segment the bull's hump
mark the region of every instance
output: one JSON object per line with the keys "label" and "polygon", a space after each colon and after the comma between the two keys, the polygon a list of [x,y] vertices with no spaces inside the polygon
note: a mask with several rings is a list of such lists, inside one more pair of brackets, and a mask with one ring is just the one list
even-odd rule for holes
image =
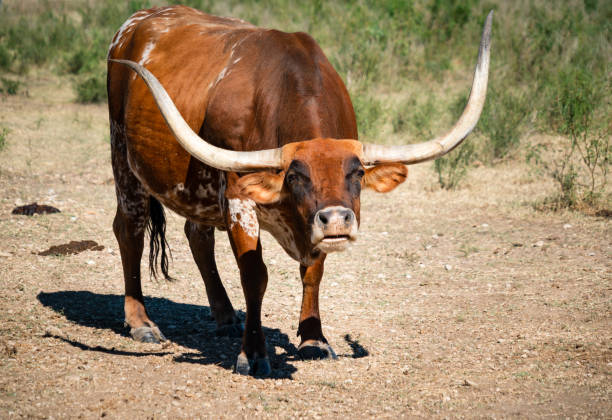
{"label": "bull's hump", "polygon": [[[231,33],[237,30],[256,29],[253,25],[243,20],[234,18],[213,16],[186,6],[168,6],[137,11],[126,20],[114,36],[109,47],[108,57],[117,57],[120,50],[132,37],[138,28],[144,32],[151,38],[158,38],[169,33],[180,33],[184,36],[190,33],[196,35],[207,35],[215,33]],[[176,31],[182,27],[185,31]]]}

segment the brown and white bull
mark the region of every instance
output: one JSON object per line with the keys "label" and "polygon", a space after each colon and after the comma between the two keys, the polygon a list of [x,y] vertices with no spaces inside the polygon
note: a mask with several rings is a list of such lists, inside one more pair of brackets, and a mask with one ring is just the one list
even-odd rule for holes
{"label": "brown and white bull", "polygon": [[[268,280],[259,237],[261,228],[270,232],[290,256],[298,262],[304,290],[297,334],[301,337],[300,352],[305,357],[336,357],[321,330],[318,295],[327,253],[344,250],[348,242],[356,240],[360,216],[360,194],[362,187],[388,193],[406,179],[407,165],[437,158],[455,148],[476,125],[484,103],[488,76],[491,14],[485,23],[469,102],[457,123],[447,134],[417,145],[383,146],[359,143],[354,111],[345,85],[314,40],[306,33],[289,33],[259,28],[240,20],[215,17],[187,7],[175,6],[140,11],[131,16],[114,36],[108,55],[108,89],[112,158],[118,204],[113,226],[120,248],[125,284],[125,319],[135,340],[156,342],[165,338],[146,312],[141,287],[140,262],[143,251],[145,230],[150,227],[150,267],[155,271],[157,256],[161,249],[161,270],[168,278],[163,205],[186,218],[185,231],[194,258],[204,280],[209,303],[221,335],[242,332],[242,346],[234,369],[241,374],[267,375],[271,372],[261,325],[261,307]],[[243,329],[219,277],[214,258],[214,229],[226,230],[239,268],[246,304],[246,321]]]}

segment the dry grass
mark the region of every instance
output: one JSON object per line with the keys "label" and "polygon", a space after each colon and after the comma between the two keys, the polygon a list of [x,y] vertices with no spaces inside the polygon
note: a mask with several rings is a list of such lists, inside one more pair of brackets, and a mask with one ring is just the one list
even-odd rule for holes
{"label": "dry grass", "polygon": [[[297,266],[267,234],[262,238],[271,279],[263,308],[275,376],[265,381],[231,374],[231,366],[239,346],[238,340],[215,338],[203,286],[182,233],[182,219],[172,214],[169,218],[169,241],[173,249],[175,283],[145,281],[151,314],[171,340],[166,347],[134,343],[122,325],[122,277],[116,243],[111,228],[115,203],[110,166],[106,108],[76,105],[65,80],[42,77],[28,83],[29,96],[3,97],[0,124],[11,130],[0,158],[0,398],[0,417],[111,418],[242,417],[430,417],[607,418],[612,410],[611,221],[572,213],[545,213],[533,211],[532,202],[549,194],[555,186],[529,173],[528,168],[514,162],[471,170],[464,188],[452,192],[440,190],[430,165],[412,167],[407,184],[387,195],[364,193],[361,238],[349,252],[329,257],[321,297],[325,333],[341,358],[336,362],[308,362],[295,359],[296,332],[301,291]],[[245,310],[235,263],[224,233],[217,232],[218,267],[237,310]],[[69,241],[94,240],[106,248],[63,257],[41,256],[32,254]],[[34,202],[59,207],[63,213],[34,217],[9,215],[15,204]]]}

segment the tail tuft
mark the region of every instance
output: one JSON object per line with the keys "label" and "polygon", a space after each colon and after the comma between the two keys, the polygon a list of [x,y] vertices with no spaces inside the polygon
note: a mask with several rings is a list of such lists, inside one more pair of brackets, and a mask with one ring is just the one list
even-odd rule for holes
{"label": "tail tuft", "polygon": [[150,199],[150,216],[147,226],[147,230],[149,234],[150,241],[149,264],[150,275],[157,279],[158,269],[157,271],[158,257],[161,249],[161,270],[166,280],[170,281],[174,280],[168,273],[169,264],[167,250],[171,257],[171,251],[165,237],[166,229],[166,221],[163,207],[158,200],[151,196]]}

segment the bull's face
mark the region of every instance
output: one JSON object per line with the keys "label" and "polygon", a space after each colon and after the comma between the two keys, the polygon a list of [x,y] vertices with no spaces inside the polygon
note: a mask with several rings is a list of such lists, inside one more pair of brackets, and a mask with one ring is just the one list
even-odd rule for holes
{"label": "bull's face", "polygon": [[270,204],[281,201],[293,210],[295,237],[302,237],[307,242],[302,248],[313,257],[321,252],[328,253],[344,250],[349,242],[356,240],[360,218],[360,194],[363,187],[370,188],[380,192],[388,192],[404,181],[407,175],[407,168],[401,164],[387,164],[366,168],[362,162],[362,143],[352,140],[315,139],[308,141],[288,144],[283,149],[283,169],[280,173],[258,172],[241,177],[238,183],[240,192],[260,204]]}

